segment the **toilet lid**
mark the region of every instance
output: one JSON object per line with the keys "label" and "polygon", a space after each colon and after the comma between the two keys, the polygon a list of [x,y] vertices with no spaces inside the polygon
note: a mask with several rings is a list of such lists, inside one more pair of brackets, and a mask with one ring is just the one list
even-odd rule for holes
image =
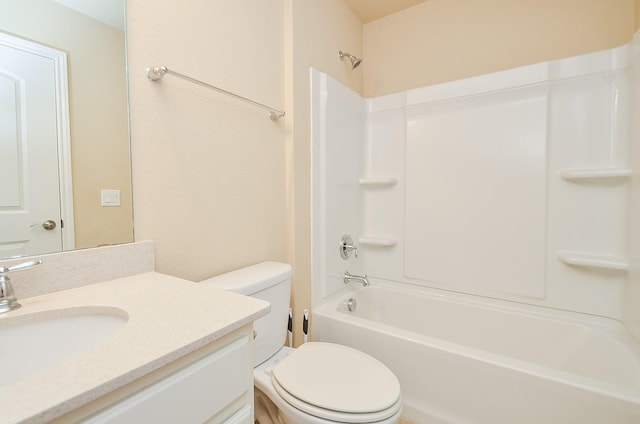
{"label": "toilet lid", "polygon": [[301,405],[293,405],[300,409],[304,408],[304,403],[329,412],[336,412],[354,414],[367,414],[381,412],[384,416],[391,412],[386,410],[399,405],[400,393],[400,386],[396,377],[385,365],[365,353],[346,346],[319,342],[310,342],[302,345],[275,367],[272,374],[275,387],[280,386],[292,397],[300,401]]}

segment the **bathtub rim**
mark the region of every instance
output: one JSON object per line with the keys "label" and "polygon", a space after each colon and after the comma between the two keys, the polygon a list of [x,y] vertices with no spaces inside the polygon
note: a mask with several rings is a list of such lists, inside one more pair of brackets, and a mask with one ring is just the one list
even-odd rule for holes
{"label": "bathtub rim", "polygon": [[[497,309],[514,313],[522,313],[547,319],[557,319],[570,323],[587,325],[609,330],[623,332],[634,340],[640,351],[640,341],[635,338],[622,320],[609,316],[585,313],[566,309],[562,309],[544,305],[540,305],[512,300],[507,300],[493,297],[446,290],[438,288],[368,276],[371,287],[392,290],[430,298],[434,300],[439,300],[486,309]],[[335,292],[319,300],[320,304],[312,306],[312,312],[328,303],[334,303],[343,298],[347,294],[354,294],[365,288],[354,284],[346,286]]]}

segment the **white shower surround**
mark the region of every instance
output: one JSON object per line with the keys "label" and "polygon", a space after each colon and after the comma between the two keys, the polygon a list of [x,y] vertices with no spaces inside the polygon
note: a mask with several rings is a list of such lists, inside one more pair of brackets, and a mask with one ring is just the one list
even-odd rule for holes
{"label": "white shower surround", "polygon": [[[538,64],[366,100],[326,75],[312,68],[313,196],[313,304],[343,288],[342,273],[367,274],[372,281],[383,280],[622,319],[628,274],[629,190],[630,64],[634,51],[631,44],[614,49]],[[360,246],[360,259],[341,260],[337,246],[343,234],[350,234]]]}

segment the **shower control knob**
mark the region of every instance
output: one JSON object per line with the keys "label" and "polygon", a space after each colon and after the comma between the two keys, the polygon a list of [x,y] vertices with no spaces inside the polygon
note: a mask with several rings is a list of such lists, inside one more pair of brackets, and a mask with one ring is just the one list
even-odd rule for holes
{"label": "shower control knob", "polygon": [[356,260],[358,257],[358,247],[354,245],[351,236],[347,235],[344,235],[341,240],[339,247],[341,258],[347,260],[350,256],[352,251],[354,252]]}

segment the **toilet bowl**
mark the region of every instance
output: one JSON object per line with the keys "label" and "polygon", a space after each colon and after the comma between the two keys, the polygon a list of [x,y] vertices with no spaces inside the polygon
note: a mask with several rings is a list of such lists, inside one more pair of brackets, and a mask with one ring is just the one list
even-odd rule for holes
{"label": "toilet bowl", "polygon": [[286,338],[291,278],[291,269],[290,265],[274,262],[265,262],[205,280],[201,283],[259,298],[271,302],[271,312],[254,323],[255,336],[254,345],[255,422],[261,424],[309,424],[370,423],[391,424],[399,422],[402,409],[400,385],[394,374],[383,364],[368,354],[346,346],[329,343],[308,342],[296,349],[283,346]]}

